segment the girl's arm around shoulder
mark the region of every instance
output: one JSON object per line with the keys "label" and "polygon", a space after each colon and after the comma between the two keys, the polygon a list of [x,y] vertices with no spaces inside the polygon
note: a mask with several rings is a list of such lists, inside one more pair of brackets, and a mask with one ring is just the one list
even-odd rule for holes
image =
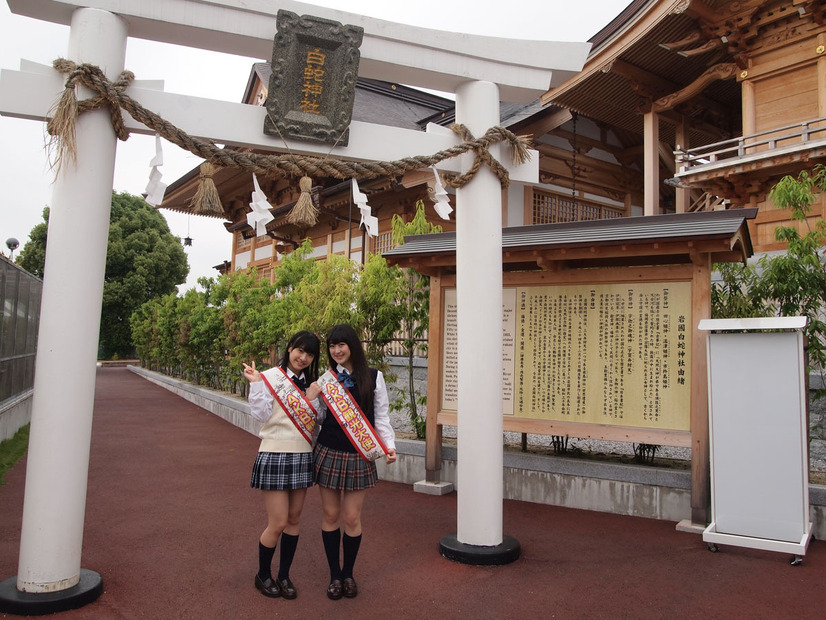
{"label": "girl's arm around shoulder", "polygon": [[316,412],[317,424],[320,426],[323,422],[326,415],[326,406],[321,396],[321,389],[317,382],[314,382],[309,385],[305,395],[307,400]]}

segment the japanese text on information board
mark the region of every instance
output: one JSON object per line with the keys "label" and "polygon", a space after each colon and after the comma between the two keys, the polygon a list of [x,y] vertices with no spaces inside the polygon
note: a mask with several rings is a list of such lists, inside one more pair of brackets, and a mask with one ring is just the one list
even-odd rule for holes
{"label": "japanese text on information board", "polygon": [[[687,282],[518,287],[504,289],[503,328],[503,413],[515,417],[676,430],[689,430],[690,384],[688,378],[690,363],[691,285]],[[443,361],[443,409],[456,409],[457,357],[455,291],[447,290],[445,298],[445,341]]]}

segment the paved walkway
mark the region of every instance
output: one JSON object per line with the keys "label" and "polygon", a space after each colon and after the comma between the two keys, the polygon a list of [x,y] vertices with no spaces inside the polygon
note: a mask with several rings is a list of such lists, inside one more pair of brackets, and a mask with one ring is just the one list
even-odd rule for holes
{"label": "paved walkway", "polygon": [[[504,501],[504,530],[523,545],[520,560],[502,567],[474,567],[451,562],[438,555],[439,538],[456,531],[456,495],[437,497],[415,494],[409,485],[382,482],[368,494],[364,516],[364,539],[356,568],[360,592],[358,599],[333,601],[326,599],[327,571],[320,538],[320,504],[316,490],[310,490],[304,513],[303,531],[291,577],[300,591],[297,600],[266,599],[252,587],[257,560],[257,539],[264,524],[264,512],[258,492],[247,487],[258,439],[124,369],[99,369],[91,455],[82,566],[102,575],[105,592],[93,605],[60,614],[65,619],[169,618],[355,618],[383,616],[389,618],[822,618],[826,604],[826,542],[813,541],[801,567],[790,567],[787,554],[726,547],[712,555],[698,535],[675,531],[675,523],[511,501]],[[24,461],[10,471],[0,492],[0,580],[16,575],[25,470]]]}

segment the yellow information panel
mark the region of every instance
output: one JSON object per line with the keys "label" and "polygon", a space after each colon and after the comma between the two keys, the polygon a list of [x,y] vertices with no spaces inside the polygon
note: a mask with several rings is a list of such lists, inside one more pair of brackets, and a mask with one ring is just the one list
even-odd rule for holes
{"label": "yellow information panel", "polygon": [[[690,366],[691,284],[687,282],[515,287],[504,289],[503,338],[503,413],[514,417],[689,431],[690,391],[688,372]],[[455,290],[446,290],[445,306],[442,409],[456,410],[456,391]]]}

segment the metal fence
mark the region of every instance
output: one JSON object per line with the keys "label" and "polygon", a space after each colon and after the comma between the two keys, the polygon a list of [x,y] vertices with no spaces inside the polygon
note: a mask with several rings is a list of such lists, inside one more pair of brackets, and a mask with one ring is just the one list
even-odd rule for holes
{"label": "metal fence", "polygon": [[36,346],[42,290],[42,281],[4,258],[0,258],[0,300],[2,300],[2,315],[0,315],[0,403],[33,388]]}

